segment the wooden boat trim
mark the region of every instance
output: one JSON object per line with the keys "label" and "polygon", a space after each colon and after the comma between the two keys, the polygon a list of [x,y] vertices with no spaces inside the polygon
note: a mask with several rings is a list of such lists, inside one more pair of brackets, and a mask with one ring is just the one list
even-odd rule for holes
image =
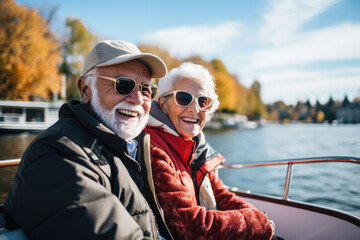
{"label": "wooden boat trim", "polygon": [[22,159],[13,159],[9,160],[0,160],[0,167],[15,166],[19,165],[19,164],[21,160]]}

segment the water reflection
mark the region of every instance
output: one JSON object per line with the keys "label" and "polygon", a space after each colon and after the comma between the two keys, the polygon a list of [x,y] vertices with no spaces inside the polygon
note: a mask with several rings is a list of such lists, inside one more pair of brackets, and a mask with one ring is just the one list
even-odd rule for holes
{"label": "water reflection", "polygon": [[[0,161],[3,160],[20,158],[28,146],[37,135],[38,134],[24,133],[18,134],[0,134]],[[11,187],[17,168],[17,166],[11,166],[5,167],[0,168],[0,203],[3,203],[5,201],[7,194]]]}
{"label": "water reflection", "polygon": [[5,200],[13,182],[13,180],[17,170],[17,166],[10,166],[8,167],[4,167],[0,168],[0,203],[6,202],[5,201]]}
{"label": "water reflection", "polygon": [[[239,163],[283,159],[330,156],[347,156],[360,157],[360,125],[341,125],[333,126],[318,124],[272,124],[253,130],[247,130],[220,132],[205,132],[207,141],[217,150],[223,154],[227,163]],[[293,167],[293,177],[289,195],[289,198],[334,208],[349,212],[360,217],[360,198],[359,191],[360,173],[360,165],[348,164],[312,164]],[[275,196],[282,197],[284,188],[286,167],[274,167],[265,168],[261,167],[241,169],[219,169],[219,175],[226,185],[236,187],[242,190],[250,190],[254,193],[263,193]]]}
{"label": "water reflection", "polygon": [[23,153],[31,142],[38,134],[33,134],[25,132],[26,133],[12,134],[1,134],[0,137],[0,160],[12,159],[17,158],[21,158],[21,157]]}

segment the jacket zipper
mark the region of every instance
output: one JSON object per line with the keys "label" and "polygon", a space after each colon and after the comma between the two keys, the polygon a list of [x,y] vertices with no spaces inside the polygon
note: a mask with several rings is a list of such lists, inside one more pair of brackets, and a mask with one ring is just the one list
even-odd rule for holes
{"label": "jacket zipper", "polygon": [[196,196],[197,203],[199,204],[199,190],[197,186],[196,173],[196,168],[195,163],[191,163],[190,167],[191,167],[192,174],[192,178],[194,185],[195,192]]}
{"label": "jacket zipper", "polygon": [[[192,174],[192,179],[194,186],[196,199],[198,204],[199,204],[199,190],[197,186],[196,173],[196,169],[197,171],[196,166],[194,160],[190,165],[191,170]],[[192,156],[193,156],[196,149],[196,144],[194,141],[192,149],[191,154],[188,161],[189,162]]]}

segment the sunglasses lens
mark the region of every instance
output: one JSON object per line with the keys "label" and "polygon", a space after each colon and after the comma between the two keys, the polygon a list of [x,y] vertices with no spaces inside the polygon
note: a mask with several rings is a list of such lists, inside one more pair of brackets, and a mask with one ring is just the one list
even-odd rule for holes
{"label": "sunglasses lens", "polygon": [[185,107],[189,105],[190,105],[190,102],[191,104],[193,98],[192,95],[186,92],[180,91],[176,92],[176,94],[175,99],[177,103],[181,106]]}
{"label": "sunglasses lens", "polygon": [[144,83],[142,86],[142,94],[144,98],[144,99],[151,100],[155,98],[158,92],[158,89],[156,85],[148,83]]}
{"label": "sunglasses lens", "polygon": [[212,104],[212,100],[210,98],[201,96],[199,97],[198,98],[198,103],[201,110],[207,110],[211,108]]}
{"label": "sunglasses lens", "polygon": [[122,78],[117,78],[116,85],[116,90],[119,94],[123,95],[127,95],[131,93],[135,87],[136,85],[135,81],[129,78],[125,78],[121,77]]}
{"label": "sunglasses lens", "polygon": [[[119,94],[123,95],[127,95],[133,92],[134,88],[136,87],[136,83],[133,79],[125,77],[119,77],[121,78],[117,78],[116,85],[116,90]],[[158,92],[158,88],[156,85],[149,83],[145,83],[141,85],[141,92],[145,100],[151,100],[155,98]]]}
{"label": "sunglasses lens", "polygon": [[155,98],[157,95],[159,91],[158,87],[156,85],[152,84],[150,84],[151,86],[151,99],[155,99]]}

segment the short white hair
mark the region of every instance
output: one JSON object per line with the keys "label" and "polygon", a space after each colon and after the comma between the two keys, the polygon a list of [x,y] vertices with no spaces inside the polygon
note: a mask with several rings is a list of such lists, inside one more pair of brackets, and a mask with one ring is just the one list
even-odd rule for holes
{"label": "short white hair", "polygon": [[[98,94],[97,87],[96,88],[97,81],[97,77],[92,75],[97,75],[98,72],[96,67],[92,69],[83,77],[85,78],[84,81],[87,86],[89,86],[93,94]],[[80,102],[82,102],[82,98],[80,94]]]}
{"label": "short white hair", "polygon": [[159,91],[158,98],[165,95],[173,90],[176,82],[185,78],[196,79],[208,93],[210,98],[213,99],[213,105],[207,113],[210,114],[216,111],[219,105],[218,96],[215,91],[215,82],[213,77],[206,68],[200,65],[189,62],[185,62],[178,67],[171,70],[164,78],[160,79],[159,84]]}

